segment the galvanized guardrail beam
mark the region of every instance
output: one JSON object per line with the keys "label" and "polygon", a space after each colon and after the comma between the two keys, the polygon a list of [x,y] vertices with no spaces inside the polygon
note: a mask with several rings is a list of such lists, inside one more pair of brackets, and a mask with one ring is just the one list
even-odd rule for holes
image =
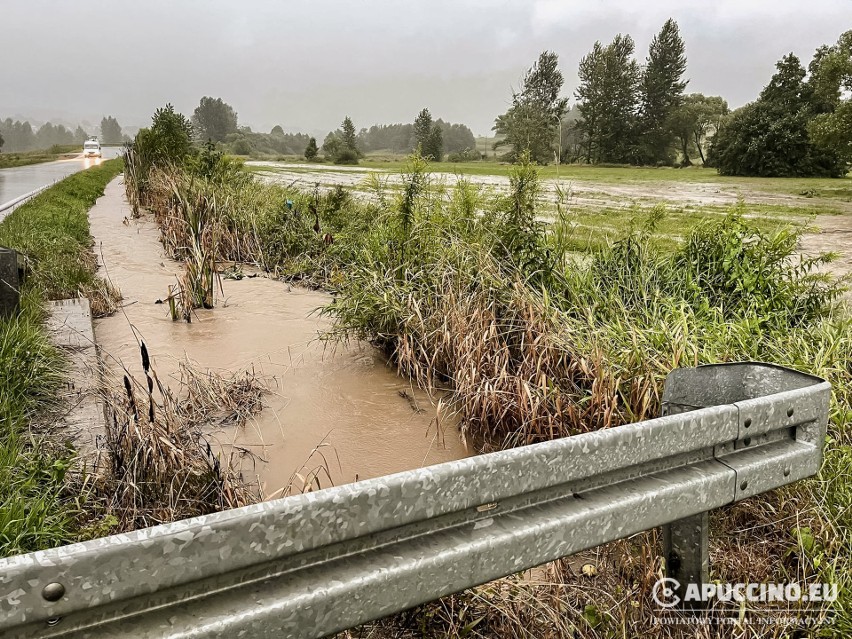
{"label": "galvanized guardrail beam", "polygon": [[[695,580],[705,579],[706,528],[702,528],[702,513],[816,473],[821,464],[830,389],[821,379],[769,365],[733,364],[675,371],[666,385],[662,418],[457,461],[0,561],[0,628],[10,637],[319,637],[567,555],[661,525],[673,524],[668,531],[675,539],[668,551]],[[678,522],[699,522],[694,539],[682,539]]]}
{"label": "galvanized guardrail beam", "polygon": [[4,203],[0,203],[0,222],[16,208],[48,188],[54,184],[48,184],[40,187]]}

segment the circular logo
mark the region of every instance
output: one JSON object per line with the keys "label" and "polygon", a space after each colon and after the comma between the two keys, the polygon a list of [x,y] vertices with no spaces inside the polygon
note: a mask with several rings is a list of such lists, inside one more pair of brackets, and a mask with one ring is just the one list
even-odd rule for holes
{"label": "circular logo", "polygon": [[676,579],[670,578],[662,578],[655,583],[652,590],[652,598],[660,607],[667,608],[674,608],[681,600],[676,594],[676,590],[680,588],[680,584]]}

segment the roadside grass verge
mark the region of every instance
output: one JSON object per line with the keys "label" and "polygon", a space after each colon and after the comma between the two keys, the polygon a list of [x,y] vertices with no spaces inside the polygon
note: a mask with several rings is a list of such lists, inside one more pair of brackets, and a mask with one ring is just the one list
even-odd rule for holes
{"label": "roadside grass verge", "polygon": [[0,245],[11,247],[25,255],[31,272],[26,284],[27,290],[35,291],[45,299],[58,299],[83,296],[91,297],[93,313],[97,316],[114,311],[115,294],[95,273],[97,261],[91,247],[87,212],[102,193],[105,185],[122,171],[122,160],[110,160],[98,166],[75,174],[46,190],[18,208],[0,224]]}
{"label": "roadside grass verge", "polygon": [[9,246],[27,255],[30,273],[22,291],[22,310],[16,317],[0,319],[0,557],[50,547],[78,540],[81,503],[65,481],[65,474],[73,459],[73,451],[49,433],[33,432],[30,421],[51,408],[65,365],[62,355],[52,345],[44,327],[44,300],[83,295],[88,290],[102,290],[95,282],[95,261],[91,251],[87,213],[109,181],[121,171],[121,160],[113,160],[91,169],[72,175],[15,210],[0,226],[0,245]]}
{"label": "roadside grass verge", "polygon": [[0,169],[17,167],[53,161],[58,159],[62,156],[81,150],[81,145],[67,145],[63,146],[54,146],[49,149],[19,153],[0,153]]}

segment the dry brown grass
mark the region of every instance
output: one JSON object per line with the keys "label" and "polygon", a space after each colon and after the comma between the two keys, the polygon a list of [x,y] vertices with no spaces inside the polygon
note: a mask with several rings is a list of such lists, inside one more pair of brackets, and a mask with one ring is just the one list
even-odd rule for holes
{"label": "dry brown grass", "polygon": [[83,285],[80,290],[80,295],[89,299],[91,311],[94,318],[100,318],[110,316],[119,310],[123,297],[120,290],[105,279],[96,276],[91,284]]}
{"label": "dry brown grass", "polygon": [[181,364],[179,391],[173,391],[162,383],[150,363],[144,343],[141,350],[145,378],[143,383],[128,374],[105,385],[104,395],[107,409],[106,445],[89,480],[100,497],[106,514],[116,517],[121,532],[249,504],[256,501],[256,493],[242,481],[234,454],[224,459],[205,437],[205,431],[218,425],[240,426],[260,409],[264,385],[253,370],[227,377]]}
{"label": "dry brown grass", "polygon": [[[251,224],[244,224],[245,212],[252,207],[252,202],[236,202],[220,189],[218,198],[196,178],[171,170],[154,169],[151,174],[146,203],[161,231],[161,241],[168,254],[179,261],[189,259],[198,247],[218,261],[258,263],[262,261],[263,250],[259,239]],[[245,195],[256,196],[255,189]],[[233,211],[238,206],[241,210]]]}
{"label": "dry brown grass", "polygon": [[[401,373],[413,377],[421,387],[434,390],[450,385],[461,404],[465,430],[472,439],[487,448],[521,445],[623,424],[652,417],[659,409],[659,397],[650,378],[633,378],[626,384],[605,364],[602,352],[578,353],[571,345],[571,325],[540,297],[530,294],[528,287],[520,280],[500,284],[499,274],[494,272],[493,289],[471,292],[468,281],[449,268],[444,271],[441,296],[429,297],[413,293],[404,302],[402,328],[395,340],[392,355]],[[494,268],[493,263],[482,262],[480,273]]]}

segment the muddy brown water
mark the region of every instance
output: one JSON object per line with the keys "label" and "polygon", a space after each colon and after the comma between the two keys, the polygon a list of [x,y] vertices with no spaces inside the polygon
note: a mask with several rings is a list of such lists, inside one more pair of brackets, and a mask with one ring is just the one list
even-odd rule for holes
{"label": "muddy brown water", "polygon": [[[226,452],[236,446],[250,450],[262,459],[254,463],[243,460],[245,478],[259,481],[266,496],[278,495],[297,472],[303,475],[320,465],[329,467],[335,485],[465,457],[467,452],[460,439],[456,422],[448,417],[438,420],[436,408],[426,395],[395,374],[374,347],[360,343],[329,349],[316,339],[329,323],[314,311],[331,300],[327,294],[297,288],[262,277],[223,281],[224,297],[213,310],[199,311],[191,324],[170,321],[166,305],[154,303],[165,296],[181,265],[165,257],[154,223],[146,220],[131,220],[121,178],[112,181],[89,215],[102,275],[122,290],[124,311],[95,322],[95,336],[108,368],[119,371],[122,364],[141,379],[141,365],[137,337],[146,343],[159,376],[176,389],[179,362],[187,358],[205,369],[231,371],[252,368],[267,380],[270,391],[265,397],[263,410],[243,428],[228,428],[212,434]],[[322,474],[323,488],[330,484]]]}

